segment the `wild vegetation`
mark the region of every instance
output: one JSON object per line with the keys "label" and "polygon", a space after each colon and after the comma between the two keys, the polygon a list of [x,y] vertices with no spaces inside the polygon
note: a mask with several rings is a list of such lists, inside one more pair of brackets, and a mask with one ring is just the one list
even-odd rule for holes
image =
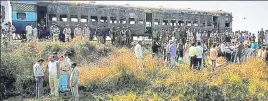
{"label": "wild vegetation", "polygon": [[[144,48],[144,69],[140,69],[136,68],[136,59],[133,50],[125,48],[115,48],[108,45],[111,48],[105,48],[104,46],[100,46],[93,42],[84,42],[77,40],[71,43],[36,42],[26,45],[19,43],[14,43],[10,44],[12,49],[3,49],[1,53],[1,80],[5,80],[5,83],[1,83],[1,88],[5,86],[5,92],[1,96],[5,95],[8,96],[18,95],[29,100],[33,100],[35,87],[35,83],[32,72],[32,64],[39,58],[45,58],[54,51],[58,51],[61,55],[64,51],[69,50],[74,53],[72,59],[79,64],[80,85],[79,89],[80,99],[84,101],[101,100],[124,101],[164,101],[168,100],[173,101],[208,101],[214,100],[217,101],[228,101],[232,100],[239,101],[254,101],[258,100],[263,101],[268,101],[268,68],[265,63],[261,60],[253,57],[241,64],[233,64],[217,67],[214,72],[210,72],[210,66],[199,71],[194,71],[190,69],[188,65],[182,64],[177,64],[177,67],[173,69],[169,69],[166,62],[158,58],[153,58],[148,50]],[[48,93],[48,82],[45,78],[45,89],[47,95]],[[219,62],[224,62],[224,58],[218,58]],[[54,98],[46,98],[48,101]]]}

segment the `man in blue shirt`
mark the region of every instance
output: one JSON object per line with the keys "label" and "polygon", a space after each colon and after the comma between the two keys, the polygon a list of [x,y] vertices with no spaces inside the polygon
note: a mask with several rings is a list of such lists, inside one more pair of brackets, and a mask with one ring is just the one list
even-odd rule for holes
{"label": "man in blue shirt", "polygon": [[169,43],[170,43],[169,48],[170,57],[169,55],[170,58],[170,68],[174,68],[175,66],[176,50],[176,45],[175,45],[173,40],[170,40]]}
{"label": "man in blue shirt", "polygon": [[255,50],[259,47],[258,46],[257,42],[253,41],[251,45],[251,48]]}

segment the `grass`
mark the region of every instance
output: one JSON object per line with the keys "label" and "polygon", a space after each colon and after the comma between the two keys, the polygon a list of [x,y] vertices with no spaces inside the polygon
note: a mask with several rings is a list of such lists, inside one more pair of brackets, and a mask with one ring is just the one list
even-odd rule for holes
{"label": "grass", "polygon": [[[107,57],[98,59],[99,60],[89,63],[83,62],[79,65],[80,85],[79,89],[80,93],[80,100],[87,101],[97,100],[124,101],[161,101],[165,100],[174,101],[217,100],[241,100],[245,101],[258,100],[268,100],[268,81],[264,78],[268,78],[268,69],[265,63],[260,59],[253,57],[241,64],[232,64],[226,65],[216,68],[214,72],[210,71],[210,66],[199,71],[194,71],[190,69],[188,65],[184,64],[180,65],[173,69],[169,69],[166,64],[167,62],[157,58],[152,58],[150,52],[146,50],[145,52],[143,61],[144,65],[144,69],[139,69],[135,66],[137,65],[135,55],[133,51],[125,48],[116,48],[112,47],[112,50]],[[76,55],[74,58],[77,61],[88,61],[83,58],[90,54],[82,50],[85,48],[78,48],[81,47],[90,47],[88,45],[76,39],[74,42],[65,44],[66,43],[55,43],[51,42],[45,43],[33,43],[27,46],[33,50],[37,50],[38,55],[30,55],[35,58],[45,56],[46,56],[54,49],[58,49],[61,51],[70,47],[75,47]],[[13,51],[15,56],[20,57],[24,49],[20,47],[14,47],[17,49]],[[103,46],[96,45],[94,42],[89,44],[97,51],[104,50]],[[225,63],[224,58],[217,58],[218,63]],[[50,101],[55,98],[45,98],[44,101],[48,100]],[[37,101],[36,99],[28,98],[29,101]],[[54,47],[50,49],[45,49],[49,46]],[[25,69],[31,69],[30,67]]]}

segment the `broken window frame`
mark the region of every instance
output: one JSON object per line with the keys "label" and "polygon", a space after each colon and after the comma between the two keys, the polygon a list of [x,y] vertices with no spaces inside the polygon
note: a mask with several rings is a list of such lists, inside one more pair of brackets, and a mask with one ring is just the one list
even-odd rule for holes
{"label": "broken window frame", "polygon": [[49,21],[57,21],[58,20],[56,14],[49,14]]}
{"label": "broken window frame", "polygon": [[[225,25],[226,28],[230,28],[231,24],[228,22],[226,22]],[[227,25],[226,26],[226,24],[227,24]]]}
{"label": "broken window frame", "polygon": [[[61,13],[60,18],[59,20],[63,22],[68,22],[68,18],[67,14],[62,14]],[[65,19],[65,20],[64,21],[64,19]]]}
{"label": "broken window frame", "polygon": [[115,17],[110,17],[110,23],[117,23],[117,18]]}
{"label": "broken window frame", "polygon": [[178,23],[179,26],[184,26],[185,24],[183,20],[179,20]]}
{"label": "broken window frame", "polygon": [[186,25],[188,26],[192,26],[192,22],[190,21],[186,21]]}
{"label": "broken window frame", "polygon": [[199,26],[198,21],[194,21],[193,24],[193,26],[198,27]]}
{"label": "broken window frame", "polygon": [[144,24],[144,20],[142,19],[140,19],[138,23],[139,24]]}
{"label": "broken window frame", "polygon": [[201,27],[205,27],[206,26],[205,22],[202,22],[200,26]]}
{"label": "broken window frame", "polygon": [[73,22],[79,22],[78,16],[76,15],[70,15],[70,21]]}
{"label": "broken window frame", "polygon": [[80,23],[81,22],[85,23],[88,22],[88,16],[86,15],[81,15]]}
{"label": "broken window frame", "polygon": [[172,26],[176,26],[177,24],[175,19],[172,19],[170,25]]}
{"label": "broken window frame", "polygon": [[104,16],[101,16],[100,18],[100,22],[103,23],[108,23],[108,18]]}
{"label": "broken window frame", "polygon": [[146,22],[146,27],[152,27],[152,23],[150,22]]}
{"label": "broken window frame", "polygon": [[168,25],[168,19],[164,19],[166,20],[163,20],[162,25]]}
{"label": "broken window frame", "polygon": [[160,20],[158,19],[154,19],[154,25],[160,25]]}
{"label": "broken window frame", "polygon": [[[136,23],[135,18],[129,18],[129,24],[137,24]],[[135,23],[133,23],[133,22],[134,22]]]}
{"label": "broken window frame", "polygon": [[90,21],[93,22],[98,22],[98,16],[90,16]]}
{"label": "broken window frame", "polygon": [[121,18],[120,21],[121,24],[126,24],[127,23],[126,18]]}

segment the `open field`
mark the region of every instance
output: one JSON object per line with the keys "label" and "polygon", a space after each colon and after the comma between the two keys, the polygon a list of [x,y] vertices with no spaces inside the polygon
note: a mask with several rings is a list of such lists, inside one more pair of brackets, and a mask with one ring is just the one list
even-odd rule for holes
{"label": "open field", "polygon": [[[173,69],[168,69],[166,61],[156,58],[152,58],[150,51],[144,48],[144,69],[141,70],[136,67],[136,58],[133,50],[122,48],[116,48],[110,45],[106,46],[110,48],[107,50],[104,45],[100,45],[100,46],[93,42],[83,42],[79,40],[74,40],[74,42],[68,43],[38,42],[34,42],[29,44],[13,42],[8,48],[1,48],[1,72],[0,70],[1,80],[5,81],[5,83],[1,83],[1,91],[5,87],[5,92],[0,94],[2,98],[5,95],[10,98],[7,100],[11,101],[21,99],[28,101],[40,101],[34,98],[35,85],[32,70],[32,65],[37,59],[42,58],[46,59],[49,54],[54,51],[58,51],[61,55],[64,51],[69,50],[74,53],[72,59],[79,64],[80,85],[79,89],[80,99],[82,101],[104,101],[108,100],[113,101],[195,101],[228,101],[232,100],[237,101],[268,101],[268,68],[265,63],[261,60],[253,57],[249,60],[242,63],[241,65],[237,64],[226,65],[218,67],[214,72],[210,72],[210,67],[204,68],[200,71],[194,71],[190,70],[188,65],[182,64]],[[63,100],[63,98],[51,98],[47,97],[49,90],[47,77],[44,82],[46,97],[42,100],[47,101],[57,100],[58,101]],[[219,63],[224,63],[223,59],[219,57]]]}

